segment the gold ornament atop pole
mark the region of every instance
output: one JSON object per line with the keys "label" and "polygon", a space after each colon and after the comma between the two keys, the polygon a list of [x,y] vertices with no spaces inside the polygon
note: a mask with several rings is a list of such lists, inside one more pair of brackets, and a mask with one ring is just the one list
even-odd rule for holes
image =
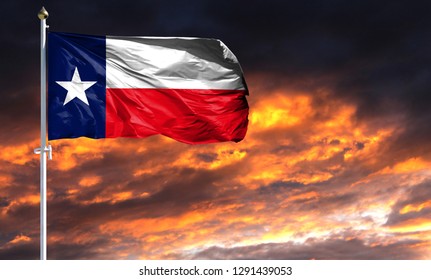
{"label": "gold ornament atop pole", "polygon": [[38,16],[38,17],[40,20],[47,19],[49,15],[47,11],[43,6],[42,9],[39,11]]}

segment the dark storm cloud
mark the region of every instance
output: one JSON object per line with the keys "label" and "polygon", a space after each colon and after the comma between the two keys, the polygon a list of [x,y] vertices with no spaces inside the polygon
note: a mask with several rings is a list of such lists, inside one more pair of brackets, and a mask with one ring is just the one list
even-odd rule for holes
{"label": "dark storm cloud", "polygon": [[40,69],[39,63],[40,59],[39,40],[39,25],[37,17],[37,12],[40,8],[34,7],[41,4],[33,3],[26,1],[8,1],[0,4],[0,8],[5,11],[2,17],[3,24],[0,28],[0,41],[1,45],[0,58],[1,59],[0,68],[1,83],[0,120],[2,124],[2,130],[8,132],[8,134],[2,133],[1,138],[2,143],[8,144],[28,142],[36,137],[38,129],[40,93],[39,89]]}
{"label": "dark storm cloud", "polygon": [[[80,244],[74,244],[66,243],[54,244],[53,246],[49,246],[47,254],[49,255],[49,259],[64,260],[75,260],[96,259],[100,260],[115,259],[115,257],[113,254],[113,250],[109,250],[111,246],[108,241],[108,240],[102,237],[103,238],[96,238],[95,240],[87,242]],[[100,248],[109,248],[107,251]]]}
{"label": "dark storm cloud", "polygon": [[4,247],[6,248],[0,248],[0,260],[35,260],[39,259],[40,254],[39,253],[39,246],[38,242],[32,242],[30,243],[20,244],[9,246]]}
{"label": "dark storm cloud", "polygon": [[30,235],[36,233],[39,222],[39,209],[38,205],[28,206],[30,205],[24,205],[15,208],[7,213],[7,217],[1,219],[0,224],[2,231],[8,232],[12,232],[15,234],[21,233],[25,233]]}
{"label": "dark storm cloud", "polygon": [[[430,127],[431,119],[431,110],[425,111],[415,111],[407,116],[406,126],[403,132],[390,143],[390,149],[389,153],[393,155],[393,158],[398,159],[413,157],[423,157],[431,160],[431,145],[429,145],[431,137],[431,131]],[[431,102],[428,102],[426,98],[415,102],[418,106],[425,107],[430,107]],[[429,93],[427,98],[431,96]],[[406,103],[410,103],[407,99]],[[430,88],[428,92],[431,92]]]}
{"label": "dark storm cloud", "polygon": [[38,166],[38,161],[37,156],[33,155],[29,150],[29,156],[26,158],[30,160],[24,166],[18,166],[22,168],[17,168],[17,165],[16,165],[0,160],[1,170],[0,175],[7,174],[12,178],[9,182],[2,184],[3,189],[2,192],[6,193],[12,197],[18,197],[23,195],[32,194],[32,193],[37,194],[38,192],[38,183],[34,179],[39,175]]}
{"label": "dark storm cloud", "polygon": [[220,21],[223,32],[243,50],[252,57],[246,57],[247,63],[253,63],[259,67],[273,68],[286,73],[305,73],[309,74],[331,72],[352,68],[357,70],[365,66],[373,66],[376,61],[390,63],[392,55],[405,54],[401,59],[411,56],[415,58],[421,57],[411,51],[420,49],[423,54],[426,46],[422,43],[431,42],[426,38],[421,38],[421,34],[425,35],[429,31],[425,25],[429,19],[427,15],[430,4],[426,1],[379,1],[344,1],[336,0],[323,2],[319,1],[258,1],[245,7],[242,1],[216,2],[208,3],[207,12],[213,17]]}
{"label": "dark storm cloud", "polygon": [[[39,194],[39,188],[34,179],[38,175],[37,166],[30,162],[23,166],[18,167],[10,163],[4,161],[0,161],[1,169],[0,176],[7,174],[11,179],[6,182],[3,182],[0,186],[0,248],[13,239],[16,235],[23,234],[32,238],[39,236],[38,235],[39,213],[38,205],[27,203],[17,203],[17,200],[24,199],[28,197],[36,198]],[[0,250],[13,250],[8,247]]]}
{"label": "dark storm cloud", "polygon": [[393,244],[377,246],[371,246],[364,244],[363,240],[355,239],[350,240],[336,239],[330,239],[323,241],[317,241],[309,240],[302,244],[295,244],[291,242],[283,243],[262,244],[254,246],[250,246],[231,248],[212,247],[202,251],[194,255],[186,256],[192,259],[237,259],[241,260],[258,259],[274,260],[278,259],[283,260],[289,259],[300,260],[308,260],[312,259],[325,260],[340,260],[344,259],[355,260],[379,260],[386,259],[390,260],[401,259],[414,259],[418,257],[418,253],[410,248],[409,245],[419,244],[419,241],[406,241]]}

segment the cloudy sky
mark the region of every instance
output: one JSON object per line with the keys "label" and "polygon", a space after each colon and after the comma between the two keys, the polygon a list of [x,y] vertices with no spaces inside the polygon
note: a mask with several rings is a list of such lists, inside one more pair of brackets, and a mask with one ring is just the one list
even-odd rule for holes
{"label": "cloudy sky", "polygon": [[2,1],[1,50],[0,72],[2,85],[0,108],[0,259],[39,259],[39,158],[31,152],[39,145],[39,21],[36,14],[44,4],[50,14],[48,22],[52,31],[105,35],[189,36],[219,38],[235,53],[242,65],[249,88],[250,122],[247,136],[242,142],[201,145],[187,145],[158,135],[143,139],[115,139],[99,140],[81,139],[52,141],[54,159],[48,162],[48,258],[53,259],[431,259],[431,30],[431,1],[341,1],[275,1],[204,0],[196,1],[28,1]]}

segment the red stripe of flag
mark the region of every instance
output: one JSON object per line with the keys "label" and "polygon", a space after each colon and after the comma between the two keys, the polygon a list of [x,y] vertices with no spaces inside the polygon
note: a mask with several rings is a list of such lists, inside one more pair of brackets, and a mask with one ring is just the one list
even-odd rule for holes
{"label": "red stripe of flag", "polygon": [[248,105],[245,97],[247,93],[245,90],[212,90],[190,89],[127,89],[111,88],[106,90],[106,137],[110,138],[121,137],[141,138],[156,134],[161,134],[182,142],[191,144],[230,141],[240,142],[246,135],[248,121]]}

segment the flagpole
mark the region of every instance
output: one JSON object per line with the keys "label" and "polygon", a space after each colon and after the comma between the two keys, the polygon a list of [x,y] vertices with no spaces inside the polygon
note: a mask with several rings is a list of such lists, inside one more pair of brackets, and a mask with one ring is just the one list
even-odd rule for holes
{"label": "flagpole", "polygon": [[48,17],[48,13],[43,6],[37,15],[40,20],[41,62],[41,81],[40,79],[41,87],[41,120],[40,133],[41,145],[39,149],[35,149],[35,153],[40,155],[40,260],[47,260],[47,152],[51,160],[52,155],[51,150],[51,146],[46,146],[46,72],[46,32],[47,28],[46,21]]}

